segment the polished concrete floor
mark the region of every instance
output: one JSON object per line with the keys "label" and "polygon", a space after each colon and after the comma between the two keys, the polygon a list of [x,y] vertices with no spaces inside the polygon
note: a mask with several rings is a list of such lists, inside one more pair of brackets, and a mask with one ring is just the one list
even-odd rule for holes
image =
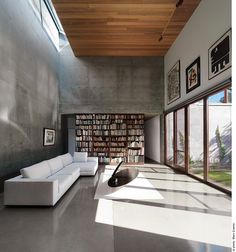
{"label": "polished concrete floor", "polygon": [[[128,252],[136,251],[143,252],[226,252],[230,251],[231,221],[231,199],[224,194],[185,175],[176,173],[168,167],[156,164],[145,164],[140,170],[138,180],[132,184],[127,185],[123,190],[123,194],[116,191],[114,195],[105,191],[97,190],[112,168],[108,167],[104,172],[104,167],[100,167],[95,177],[80,177],[77,181],[55,207],[3,207],[3,194],[0,195],[0,251],[12,252],[16,251],[37,252]],[[158,194],[152,194],[156,190]],[[152,192],[149,196],[148,191]],[[137,196],[132,198],[133,194]]]}

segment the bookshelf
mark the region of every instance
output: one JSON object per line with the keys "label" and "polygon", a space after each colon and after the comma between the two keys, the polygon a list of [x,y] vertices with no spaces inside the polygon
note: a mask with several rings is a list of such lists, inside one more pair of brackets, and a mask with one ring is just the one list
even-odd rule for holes
{"label": "bookshelf", "polygon": [[75,119],[76,125],[75,129],[76,141],[76,151],[83,152],[88,152],[88,156],[92,156],[93,152],[93,115],[91,114],[84,114],[82,115],[76,115],[76,121]]}
{"label": "bookshelf", "polygon": [[142,114],[133,114],[131,115],[127,115],[127,147],[128,151],[127,155],[128,163],[144,163],[144,115]]}
{"label": "bookshelf", "polygon": [[97,156],[100,164],[114,164],[123,161],[129,164],[144,164],[144,114],[78,114],[76,117],[76,151],[87,151],[89,156]]}
{"label": "bookshelf", "polygon": [[127,131],[126,118],[126,114],[111,114],[110,117],[111,117],[110,130],[110,155],[111,159],[110,164],[118,163],[121,161],[127,163]]}
{"label": "bookshelf", "polygon": [[96,114],[94,115],[93,128],[93,147],[94,145],[93,152],[93,156],[97,156],[99,160],[99,163],[108,164],[110,163],[110,154],[109,145],[110,139],[109,135],[110,135],[109,131],[110,121],[110,115],[108,114]]}

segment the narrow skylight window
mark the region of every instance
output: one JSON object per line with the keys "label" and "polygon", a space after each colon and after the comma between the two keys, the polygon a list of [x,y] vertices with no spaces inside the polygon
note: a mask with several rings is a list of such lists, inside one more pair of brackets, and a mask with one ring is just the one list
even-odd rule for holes
{"label": "narrow skylight window", "polygon": [[59,19],[53,6],[51,0],[28,0],[30,3],[36,15],[39,19],[44,29],[58,51],[59,51],[63,48],[68,44],[68,41],[65,34]]}

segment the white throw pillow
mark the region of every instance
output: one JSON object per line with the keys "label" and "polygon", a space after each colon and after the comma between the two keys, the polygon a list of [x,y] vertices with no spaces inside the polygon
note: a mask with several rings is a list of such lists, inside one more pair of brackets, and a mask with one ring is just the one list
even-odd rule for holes
{"label": "white throw pillow", "polygon": [[66,153],[68,154],[61,155],[60,157],[63,163],[64,167],[71,164],[73,162],[73,158],[70,153]]}
{"label": "white throw pillow", "polygon": [[87,162],[87,152],[74,152],[74,162]]}
{"label": "white throw pillow", "polygon": [[23,177],[24,178],[30,178],[34,179],[35,178],[45,178],[51,175],[50,167],[48,165],[46,161],[45,161],[38,163],[34,165],[24,168],[20,170],[21,174]]}
{"label": "white throw pillow", "polygon": [[57,157],[47,160],[47,162],[51,170],[51,174],[53,174],[62,169],[63,167],[63,163],[60,157],[58,155]]}

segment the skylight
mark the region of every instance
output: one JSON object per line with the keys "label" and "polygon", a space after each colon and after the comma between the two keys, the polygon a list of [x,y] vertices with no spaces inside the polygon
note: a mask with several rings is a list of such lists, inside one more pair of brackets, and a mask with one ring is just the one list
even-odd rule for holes
{"label": "skylight", "polygon": [[58,51],[65,47],[68,43],[66,36],[59,19],[54,8],[52,3],[51,0],[28,0],[30,3],[36,15],[39,19],[44,29],[52,42]]}

